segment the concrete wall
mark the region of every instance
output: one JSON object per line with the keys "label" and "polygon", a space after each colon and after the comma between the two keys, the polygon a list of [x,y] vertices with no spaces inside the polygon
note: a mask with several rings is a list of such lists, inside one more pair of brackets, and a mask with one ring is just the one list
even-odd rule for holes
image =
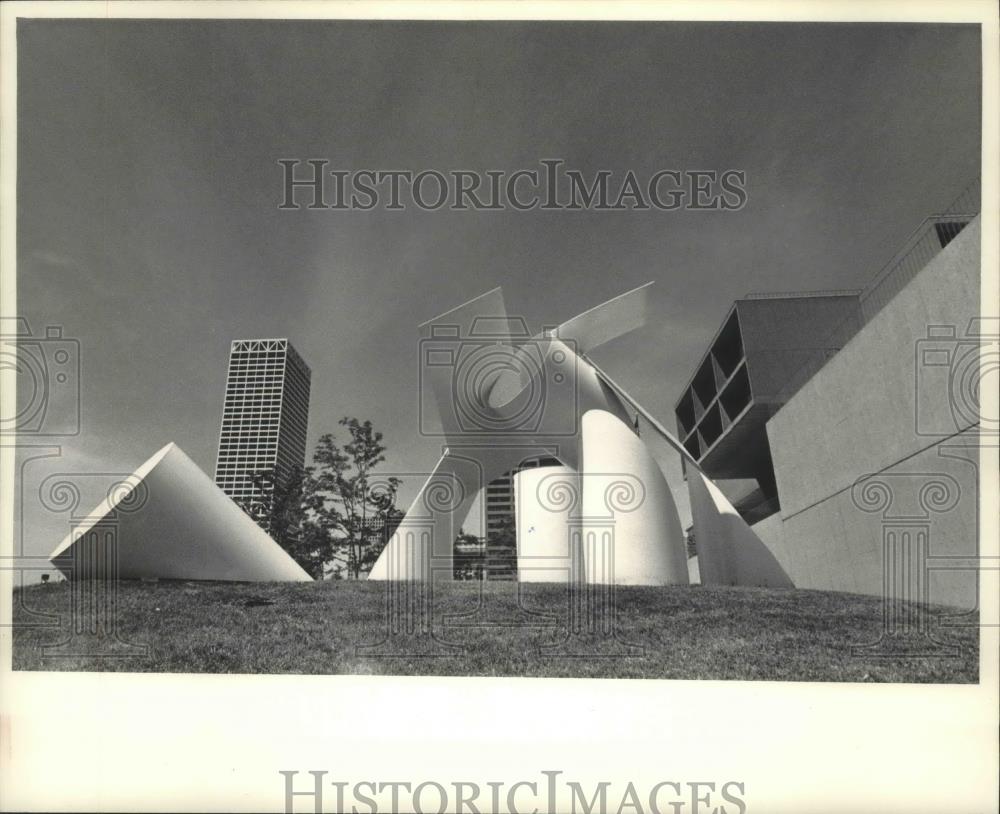
{"label": "concrete wall", "polygon": [[[978,463],[966,394],[953,392],[953,382],[974,381],[975,377],[949,377],[978,345],[962,341],[971,319],[979,315],[980,225],[978,218],[943,250],[766,424],[782,510],[753,527],[797,586],[880,594],[883,589],[883,536],[925,535],[932,563],[928,573],[930,601],[966,607],[976,605],[976,573],[944,571],[945,558],[976,555]],[[950,327],[956,336],[928,339],[928,329],[947,334],[940,326]],[[929,363],[948,359],[953,360],[939,367]],[[876,476],[856,485],[866,475]]]}
{"label": "concrete wall", "polygon": [[758,404],[780,404],[805,380],[824,365],[834,349],[842,347],[860,326],[861,310],[857,295],[845,296],[782,297],[736,301],[754,401]]}

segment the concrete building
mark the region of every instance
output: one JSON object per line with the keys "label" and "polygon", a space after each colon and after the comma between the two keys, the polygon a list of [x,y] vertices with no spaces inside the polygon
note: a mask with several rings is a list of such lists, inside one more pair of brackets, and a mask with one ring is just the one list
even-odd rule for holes
{"label": "concrete building", "polygon": [[455,579],[481,581],[486,573],[486,538],[469,536],[459,537],[456,541],[454,548],[454,573]]}
{"label": "concrete building", "polygon": [[[765,549],[752,556],[754,571],[801,588],[831,589],[975,607],[977,583],[979,388],[997,385],[979,381],[982,348],[997,357],[998,326],[979,320],[980,230],[977,187],[945,214],[928,217],[864,290],[843,299],[813,331],[801,332],[804,308],[830,308],[830,295],[769,298],[772,320],[785,320],[803,345],[801,364],[755,364],[752,309],[765,300],[750,298],[736,303],[677,404],[676,417],[687,449],[724,492],[728,478],[754,478],[763,496],[736,503]],[[746,546],[737,546],[712,563],[699,562],[702,581],[762,584],[756,577],[748,582]],[[704,480],[687,472],[693,503],[707,501]],[[738,397],[725,398],[736,381]],[[843,307],[843,319],[838,323],[833,312]]]}
{"label": "concrete building", "polygon": [[363,524],[363,547],[377,546],[380,551],[392,536],[403,517],[403,512],[393,509],[389,515],[379,514],[366,518]]}
{"label": "concrete building", "polygon": [[[840,349],[861,326],[860,291],[748,296],[734,303],[674,408],[679,438],[707,475],[718,480],[744,518],[752,523],[778,510],[779,502],[765,424],[786,402],[793,392]],[[724,488],[723,480],[752,480],[752,487],[733,492]]]}
{"label": "concrete building", "polygon": [[782,510],[753,527],[797,586],[883,594],[888,584],[894,593],[967,608],[976,606],[977,596],[979,435],[978,392],[980,350],[989,343],[996,358],[997,326],[979,322],[980,224],[978,217],[945,247],[863,327],[853,339],[768,422],[767,429]]}
{"label": "concrete building", "polygon": [[308,418],[311,371],[287,339],[246,339],[233,341],[231,347],[215,479],[215,483],[236,502],[245,507],[254,506],[256,512],[266,511],[273,486],[259,480],[260,473],[271,473],[277,483],[288,477],[293,467],[304,465]]}

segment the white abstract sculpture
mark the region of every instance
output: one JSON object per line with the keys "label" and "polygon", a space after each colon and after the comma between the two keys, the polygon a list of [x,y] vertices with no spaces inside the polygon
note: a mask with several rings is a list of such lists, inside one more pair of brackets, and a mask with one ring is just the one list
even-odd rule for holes
{"label": "white abstract sculpture", "polygon": [[583,567],[582,552],[579,527],[581,492],[580,476],[575,470],[566,466],[551,466],[521,470],[514,477],[518,581],[523,582],[542,582],[565,583],[574,581],[575,570]]}
{"label": "white abstract sculpture", "polygon": [[[592,584],[643,585],[689,584],[685,539],[675,504],[662,472],[642,441],[627,424],[604,410],[591,410],[583,416],[582,441],[586,475],[583,480],[584,556],[587,582]],[[605,526],[600,521],[609,517],[613,521]]]}
{"label": "white abstract sculpture", "polygon": [[704,584],[749,585],[771,587],[794,587],[791,580],[768,549],[742,518],[716,485],[696,468],[689,472],[688,479],[693,524],[695,528],[700,580]]}
{"label": "white abstract sculpture", "polygon": [[[530,336],[523,321],[508,318],[500,289],[493,290],[421,326],[421,424],[424,432],[441,434],[447,448],[368,576],[374,580],[452,579],[452,544],[477,495],[491,481],[536,456],[556,457],[564,466],[557,476],[578,487],[577,514],[556,509],[553,518],[543,519],[542,512],[554,513],[533,492],[550,468],[518,473],[518,552],[528,558],[519,575],[530,582],[561,571],[556,553],[571,544],[532,537],[531,527],[546,529],[548,534],[575,533],[589,582],[600,584],[688,584],[688,571],[684,537],[673,500],[663,474],[631,426],[630,404],[687,462],[693,475],[702,473],[682,444],[585,355],[600,345],[644,325],[650,283],[615,298],[539,335]],[[643,499],[637,506],[612,513],[617,534],[608,535],[608,488],[615,474],[640,485]],[[695,520],[697,545],[703,546],[699,525],[732,533],[729,517],[736,512],[719,492],[720,501],[700,502]],[[756,538],[751,529],[736,515],[741,534]],[[530,561],[536,555],[552,565],[535,569]]]}
{"label": "white abstract sculpture", "polygon": [[218,487],[179,447],[171,442],[121,482],[50,555],[51,562],[69,579],[117,578],[246,581],[312,581],[309,575]]}

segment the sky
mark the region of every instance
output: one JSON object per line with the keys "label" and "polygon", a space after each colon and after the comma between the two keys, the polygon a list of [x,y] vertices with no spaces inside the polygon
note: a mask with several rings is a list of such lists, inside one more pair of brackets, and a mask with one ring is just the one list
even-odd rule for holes
{"label": "sky", "polygon": [[[595,361],[671,428],[674,405],[734,299],[751,292],[861,288],[926,216],[947,206],[980,172],[980,33],[979,26],[868,24],[20,20],[18,32],[18,308],[36,335],[55,325],[80,345],[80,434],[52,440],[59,454],[22,469],[24,553],[48,554],[69,530],[67,515],[39,507],[36,483],[52,472],[129,472],[173,440],[210,475],[214,473],[229,345],[236,338],[287,336],[312,368],[309,448],[344,415],[373,420],[389,446],[384,471],[404,474],[403,503],[438,457],[440,440],[419,435],[417,325],[498,285],[510,311],[536,328],[561,322],[632,287],[655,280],[649,323],[593,353]],[[323,158],[335,169],[538,170],[540,158],[559,158],[588,176],[601,169],[647,177],[659,170],[744,170],[748,203],[739,211],[418,211],[282,211],[282,158]],[[660,447],[655,450],[686,517],[686,493],[677,456]]]}

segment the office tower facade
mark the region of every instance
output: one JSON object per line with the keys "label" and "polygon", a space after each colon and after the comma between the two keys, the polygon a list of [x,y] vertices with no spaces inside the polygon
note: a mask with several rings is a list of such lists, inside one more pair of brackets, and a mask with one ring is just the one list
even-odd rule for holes
{"label": "office tower facade", "polygon": [[[231,347],[215,479],[216,484],[229,496],[259,519],[269,508],[274,485],[286,482],[293,469],[305,463],[311,371],[287,339],[245,339],[232,341]],[[262,480],[264,472],[271,476]]]}

